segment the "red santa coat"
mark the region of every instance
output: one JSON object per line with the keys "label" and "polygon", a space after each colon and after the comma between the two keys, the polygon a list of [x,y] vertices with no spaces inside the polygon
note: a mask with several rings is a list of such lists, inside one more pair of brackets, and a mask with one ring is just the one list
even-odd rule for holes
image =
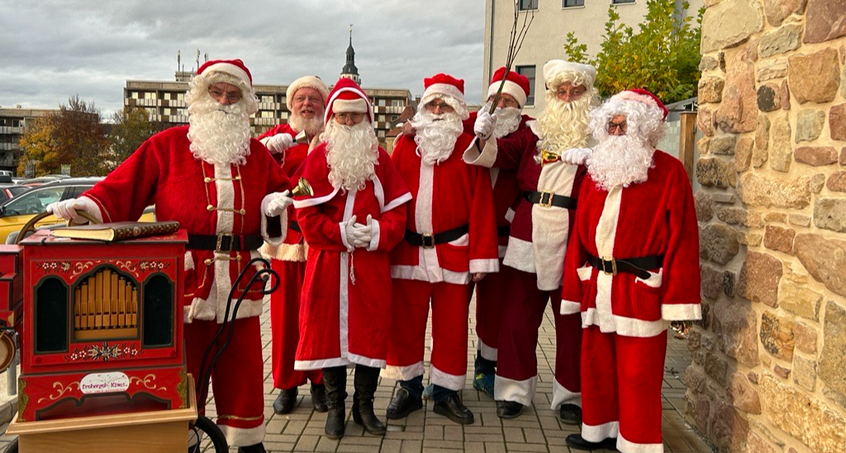
{"label": "red santa coat", "polygon": [[[510,237],[503,263],[518,270],[537,274],[537,287],[544,291],[556,290],[561,286],[564,258],[572,222],[570,209],[531,203],[520,196],[511,226]],[[576,199],[585,171],[584,167],[567,164],[559,160],[548,163],[538,163],[535,158],[539,153],[537,146],[541,135],[536,122],[530,121],[524,129],[515,132],[504,138],[488,141],[481,154],[474,145],[464,153],[465,162],[490,168],[495,167],[508,170],[516,170],[519,189],[528,192],[544,191]]]}
{"label": "red santa coat", "polygon": [[[326,144],[322,143],[306,158],[300,173],[312,186],[315,195],[295,201],[299,223],[309,247],[305,280],[301,297],[300,326],[301,337],[296,356],[295,369],[314,369],[347,365],[353,363],[380,368],[385,366],[390,331],[391,307],[391,283],[388,251],[402,240],[406,221],[406,204],[412,197],[385,150],[380,149],[375,179],[368,181],[363,189],[346,192],[332,187],[328,180],[329,169],[326,158]],[[370,214],[373,220],[373,237],[368,248],[358,248],[348,254],[344,229],[346,222],[354,215],[363,225]]]}
{"label": "red santa coat", "polygon": [[[634,337],[653,337],[666,330],[669,321],[701,318],[698,229],[691,188],[682,164],[675,158],[661,151],[656,151],[647,181],[631,185],[627,188],[617,187],[608,192],[598,188],[589,175],[581,190],[574,229],[567,256],[562,297],[561,313],[582,312],[583,327],[595,325],[603,332],[615,332],[619,335]],[[586,264],[588,255],[620,259],[664,255],[663,266],[659,269],[650,269],[650,277],[644,280],[630,273],[607,274]]]}
{"label": "red santa coat", "polygon": [[483,168],[467,165],[462,161],[460,151],[467,148],[474,139],[463,133],[457,140],[452,155],[438,165],[424,164],[417,152],[417,146],[413,139],[402,135],[395,144],[392,156],[394,164],[411,191],[414,201],[409,207],[406,229],[419,234],[444,232],[467,225],[470,232],[451,242],[438,244],[433,248],[417,247],[403,240],[391,253],[391,273],[394,278],[458,284],[469,284],[471,273],[489,273],[499,271],[495,214],[489,172]]}
{"label": "red santa coat", "polygon": [[[177,220],[189,234],[215,235],[221,233],[240,235],[262,235],[267,242],[280,243],[285,237],[281,226],[287,224],[287,214],[269,220],[259,209],[266,194],[290,189],[290,182],[263,145],[255,139],[250,141],[250,153],[244,165],[213,165],[195,158],[189,149],[188,126],[177,126],[156,134],[149,139],[119,167],[83,195],[98,203],[105,223],[138,219],[147,205],[155,204],[157,219],[161,221]],[[228,294],[234,281],[252,257],[259,257],[258,252],[233,252],[217,257],[214,250],[187,250],[185,260],[184,302],[186,323],[196,319],[223,322]],[[249,269],[233,295],[233,302],[243,291],[247,291],[236,318],[261,315],[262,307],[261,282],[247,289],[246,284],[257,269]]]}

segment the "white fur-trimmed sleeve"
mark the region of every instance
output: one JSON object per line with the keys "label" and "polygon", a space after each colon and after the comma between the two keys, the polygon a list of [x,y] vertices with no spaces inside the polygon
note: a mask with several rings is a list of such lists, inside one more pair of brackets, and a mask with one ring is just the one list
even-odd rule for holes
{"label": "white fur-trimmed sleeve", "polygon": [[469,263],[469,273],[494,273],[499,272],[499,259],[471,259]]}
{"label": "white fur-trimmed sleeve", "polygon": [[485,145],[481,152],[480,152],[475,139],[471,142],[471,144],[464,152],[462,158],[465,163],[490,168],[494,167],[498,151],[497,140],[492,138],[492,139],[486,141]]}
{"label": "white fur-trimmed sleeve", "polygon": [[[283,243],[287,235],[288,223],[288,215],[287,210],[283,211],[278,217],[269,217],[265,214],[267,205],[272,198],[266,195],[261,204],[261,233],[263,240],[269,244],[277,246]],[[269,222],[279,222],[279,226],[282,234],[278,237],[270,238],[268,231]]]}
{"label": "white fur-trimmed sleeve", "polygon": [[662,319],[668,321],[698,320],[702,318],[701,307],[700,303],[695,303],[691,304],[662,304],[661,310],[662,312]]}
{"label": "white fur-trimmed sleeve", "polygon": [[378,248],[380,240],[380,223],[376,220],[371,220],[371,240],[367,248],[368,251],[376,251]]}

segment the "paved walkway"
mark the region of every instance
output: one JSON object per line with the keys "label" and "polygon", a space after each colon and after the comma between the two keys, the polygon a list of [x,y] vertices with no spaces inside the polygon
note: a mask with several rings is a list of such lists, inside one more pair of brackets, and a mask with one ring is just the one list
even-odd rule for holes
{"label": "paved walkway", "polygon": [[[387,434],[382,437],[367,434],[349,418],[350,397],[347,401],[348,419],[345,436],[340,442],[323,437],[325,414],[312,412],[308,385],[300,388],[298,406],[290,415],[276,415],[271,408],[278,393],[272,386],[270,374],[270,323],[266,311],[262,317],[262,330],[267,376],[265,383],[267,434],[265,445],[269,452],[434,452],[443,453],[454,451],[481,453],[520,452],[578,452],[567,448],[565,441],[567,435],[578,432],[578,428],[560,423],[555,412],[550,409],[552,390],[555,344],[552,312],[548,308],[541,329],[537,353],[540,370],[537,394],[531,407],[526,407],[520,417],[510,420],[498,419],[493,400],[472,388],[470,371],[462,395],[464,403],[475,413],[475,423],[467,426],[458,425],[432,412],[431,403],[403,420],[389,421]],[[711,448],[683,421],[684,395],[683,373],[691,361],[684,341],[673,338],[669,338],[663,390],[663,430],[666,453],[711,453]],[[377,392],[375,403],[378,417],[385,422],[384,412],[397,387],[394,381],[383,380]],[[468,358],[471,370],[475,351],[474,319],[471,319]],[[0,452],[11,439],[3,435],[0,439]],[[353,395],[352,379],[348,379],[348,394]],[[213,417],[214,409],[211,405],[207,414]]]}

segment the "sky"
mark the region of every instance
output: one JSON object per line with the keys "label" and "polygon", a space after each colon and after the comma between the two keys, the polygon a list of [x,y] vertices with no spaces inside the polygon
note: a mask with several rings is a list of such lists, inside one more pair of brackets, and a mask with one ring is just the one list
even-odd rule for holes
{"label": "sky", "polygon": [[344,64],[351,23],[356,63],[364,88],[388,88],[409,89],[413,95],[423,94],[423,78],[442,72],[464,79],[467,103],[479,103],[482,95],[482,66],[485,2],[481,0],[260,0],[248,1],[100,0],[0,0],[0,107],[56,108],[76,94],[85,102],[93,102],[105,118],[121,108],[125,80],[173,81],[177,65],[177,54],[180,50],[185,71],[196,69],[196,50],[210,59],[241,58],[249,68],[255,84],[286,85],[302,75],[317,75],[330,85],[336,81]]}

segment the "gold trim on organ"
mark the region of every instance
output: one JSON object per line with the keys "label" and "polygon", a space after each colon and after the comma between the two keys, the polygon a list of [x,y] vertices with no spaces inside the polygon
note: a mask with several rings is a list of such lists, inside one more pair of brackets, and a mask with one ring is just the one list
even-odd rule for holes
{"label": "gold trim on organ", "polygon": [[74,340],[107,339],[133,337],[138,336],[138,289],[134,281],[118,274],[115,270],[104,268],[86,278],[75,288],[73,298]]}

